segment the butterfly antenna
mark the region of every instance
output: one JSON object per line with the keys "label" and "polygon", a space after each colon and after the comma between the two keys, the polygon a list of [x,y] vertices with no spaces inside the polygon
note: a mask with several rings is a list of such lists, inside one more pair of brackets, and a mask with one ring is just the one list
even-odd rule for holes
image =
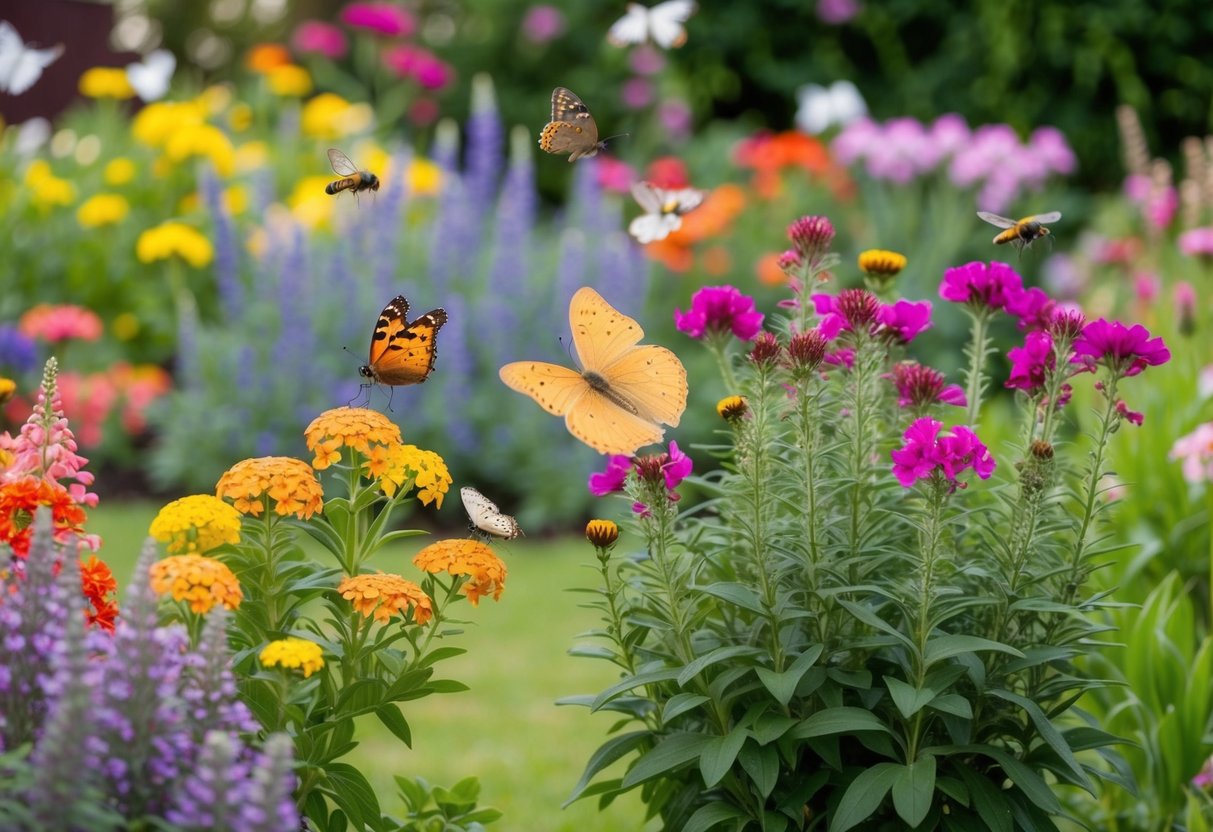
{"label": "butterfly antenna", "polygon": [[618,138],[626,137],[630,136],[630,133],[626,133],[617,134],[600,140],[602,144],[606,145],[606,143]]}

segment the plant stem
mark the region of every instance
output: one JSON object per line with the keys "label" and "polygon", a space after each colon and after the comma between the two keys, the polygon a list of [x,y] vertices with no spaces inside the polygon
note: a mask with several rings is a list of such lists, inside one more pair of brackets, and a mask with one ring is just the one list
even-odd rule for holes
{"label": "plant stem", "polygon": [[980,414],[981,404],[985,386],[984,365],[988,350],[988,325],[990,317],[990,310],[983,308],[969,310],[973,320],[969,350],[970,363],[966,378],[966,393],[967,399],[966,424],[973,429],[977,428]]}
{"label": "plant stem", "polygon": [[[925,684],[927,669],[925,658],[931,630],[931,615],[935,576],[934,569],[939,553],[942,534],[942,511],[947,494],[948,486],[937,472],[930,481],[925,527],[920,534],[920,549],[922,553],[919,569],[919,592],[917,618],[915,625],[915,687],[921,690]],[[907,763],[915,762],[922,734],[925,708],[921,708],[915,715],[907,752]]]}

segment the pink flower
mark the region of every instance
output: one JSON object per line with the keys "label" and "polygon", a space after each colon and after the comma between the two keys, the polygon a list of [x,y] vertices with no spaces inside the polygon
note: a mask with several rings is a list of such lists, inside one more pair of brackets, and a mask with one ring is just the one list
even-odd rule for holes
{"label": "pink flower", "polygon": [[1133,283],[1135,296],[1138,303],[1143,306],[1149,306],[1158,296],[1160,289],[1161,281],[1156,274],[1145,271],[1138,271],[1133,274]]}
{"label": "pink flower", "polygon": [[805,216],[794,221],[788,228],[788,235],[794,247],[806,261],[813,262],[825,254],[835,236],[835,230],[830,220],[823,216]]}
{"label": "pink flower", "polygon": [[388,2],[354,2],[346,6],[341,13],[341,21],[352,27],[372,31],[388,36],[409,36],[416,31],[416,21],[409,11],[398,5]]}
{"label": "pink flower", "polygon": [[811,295],[817,314],[822,317],[820,329],[827,339],[833,339],[842,331],[869,330],[879,321],[882,311],[882,307],[875,295],[865,289],[848,289],[841,292],[836,296],[822,293]]}
{"label": "pink flower", "polygon": [[1007,356],[1011,363],[1011,372],[1004,386],[1014,389],[1019,389],[1032,394],[1041,390],[1045,383],[1046,376],[1055,366],[1053,338],[1045,331],[1033,331],[1026,334],[1024,346],[1010,349]]}
{"label": "pink flower", "polygon": [[726,285],[718,287],[703,287],[692,296],[690,309],[686,312],[676,309],[674,316],[677,329],[697,339],[702,339],[707,333],[717,333],[731,330],[736,337],[743,341],[752,340],[761,329],[764,315],[756,311],[753,298],[743,294],[735,287]]}
{"label": "pink flower", "polygon": [[669,189],[681,189],[690,187],[689,173],[685,162],[680,158],[673,156],[663,156],[652,161],[649,165],[643,178],[660,188]]}
{"label": "pink flower", "polygon": [[410,78],[426,89],[439,89],[447,85],[453,77],[453,70],[429,51],[422,48],[404,44],[385,51],[383,58],[384,65],[393,71],[401,78]]}
{"label": "pink flower", "polygon": [[653,90],[651,82],[647,78],[639,77],[633,77],[624,82],[621,88],[621,99],[626,108],[635,110],[644,108],[651,104],[653,99]]}
{"label": "pink flower", "polygon": [[604,190],[614,193],[625,194],[630,192],[631,185],[636,179],[635,171],[626,162],[610,156],[599,155],[596,160],[595,171],[598,183]]}
{"label": "pink flower", "polygon": [[913,422],[905,433],[906,445],[892,451],[893,473],[903,487],[910,488],[917,480],[933,478],[938,471],[953,488],[958,486],[957,478],[966,470],[972,469],[980,479],[988,479],[997,465],[986,447],[968,427],[958,426],[941,435],[943,424],[928,417],[922,417]]}
{"label": "pink flower", "polygon": [[963,407],[967,406],[967,399],[963,390],[957,385],[946,385],[945,377],[941,372],[913,361],[904,361],[894,365],[891,373],[884,377],[891,379],[898,393],[898,406],[904,408],[908,407],[918,409],[937,403]]}
{"label": "pink flower", "polygon": [[606,469],[601,472],[595,472],[589,476],[588,485],[590,492],[595,496],[601,497],[614,492],[622,491],[628,474],[632,466],[632,459],[624,455],[613,455],[608,458]]}
{"label": "pink flower", "polygon": [[1190,483],[1213,482],[1213,422],[1208,422],[1198,426],[1191,432],[1176,440],[1169,453],[1169,458],[1173,460],[1182,460],[1182,469],[1185,480]]}
{"label": "pink flower", "polygon": [[826,354],[823,359],[825,363],[849,369],[854,369],[855,350],[852,348],[842,348]]}
{"label": "pink flower", "polygon": [[1213,227],[1202,227],[1189,230],[1179,235],[1178,242],[1179,249],[1184,255],[1196,257],[1213,257]]}
{"label": "pink flower", "polygon": [[[633,460],[632,464],[640,481],[653,486],[664,485],[667,498],[670,502],[677,502],[681,497],[673,490],[691,473],[693,465],[691,459],[680,450],[676,443],[672,441],[667,452],[642,456]],[[642,516],[648,516],[648,506],[641,502],[633,504],[633,510]]]}
{"label": "pink flower", "polygon": [[986,309],[1005,309],[1010,298],[1023,290],[1021,277],[1007,264],[995,261],[988,264],[975,261],[960,267],[948,268],[939,289],[940,296],[946,300]]}
{"label": "pink flower", "polygon": [[691,458],[681,451],[675,442],[671,441],[667,460],[661,467],[665,480],[666,488],[671,492],[688,476],[692,473],[693,465]]}
{"label": "pink flower", "polygon": [[882,327],[881,331],[889,334],[899,343],[908,344],[919,334],[932,326],[931,316],[932,306],[929,301],[912,302],[902,299],[891,305],[883,305],[879,310],[878,320]]}
{"label": "pink flower", "polygon": [[632,50],[629,56],[629,63],[633,71],[641,75],[653,75],[661,71],[665,66],[666,61],[664,53],[650,44],[644,43]]}
{"label": "pink flower", "polygon": [[1018,329],[1023,330],[1041,330],[1047,328],[1052,319],[1056,304],[1041,288],[1031,287],[1017,292],[1013,292],[1008,296],[1004,307],[1007,314],[1018,318]]}
{"label": "pink flower", "polygon": [[1077,165],[1076,157],[1061,131],[1053,127],[1043,126],[1034,130],[1029,139],[1030,153],[1045,164],[1050,172],[1065,175],[1072,173]]}
{"label": "pink flower", "polygon": [[1197,297],[1192,284],[1186,281],[1178,281],[1173,288],[1173,301],[1180,334],[1189,335],[1195,330],[1196,318],[1196,307]]}
{"label": "pink flower", "polygon": [[1109,322],[1105,319],[1100,319],[1086,325],[1074,345],[1074,362],[1085,364],[1092,372],[1096,365],[1102,363],[1114,373],[1126,377],[1137,375],[1147,366],[1160,365],[1170,360],[1170,353],[1161,337],[1151,338],[1148,330],[1139,324],[1128,327],[1118,321]]}
{"label": "pink flower", "polygon": [[1154,227],[1161,230],[1169,226],[1179,207],[1178,191],[1173,187],[1168,185],[1153,193],[1142,208],[1145,219]]}
{"label": "pink flower", "polygon": [[315,20],[308,20],[300,23],[296,28],[292,37],[292,44],[297,52],[304,54],[320,54],[330,59],[339,59],[346,54],[348,45],[346,36],[342,30],[331,24]]}
{"label": "pink flower", "polygon": [[30,309],[21,316],[18,326],[21,333],[27,337],[46,341],[52,343],[72,339],[95,341],[101,338],[104,329],[101,320],[93,311],[80,306],[40,304]]}
{"label": "pink flower", "polygon": [[817,0],[816,13],[821,21],[830,25],[839,25],[847,22],[856,16],[862,9],[862,5],[856,0]]}
{"label": "pink flower", "polygon": [[1120,418],[1133,424],[1139,426],[1144,423],[1144,414],[1130,410],[1124,400],[1118,400],[1116,404],[1116,413]]}
{"label": "pink flower", "polygon": [[524,37],[532,43],[539,44],[548,42],[563,34],[566,29],[566,20],[563,12],[555,6],[547,5],[535,5],[528,9],[523,19],[521,28]]}
{"label": "pink flower", "polygon": [[657,112],[659,123],[666,132],[668,138],[675,140],[682,140],[689,137],[693,124],[693,114],[690,107],[685,101],[678,99],[665,99],[658,105]]}

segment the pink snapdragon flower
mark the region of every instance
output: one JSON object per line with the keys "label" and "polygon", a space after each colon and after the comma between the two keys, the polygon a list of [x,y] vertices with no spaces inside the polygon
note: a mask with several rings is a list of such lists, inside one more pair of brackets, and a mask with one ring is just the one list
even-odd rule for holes
{"label": "pink snapdragon flower", "polygon": [[1128,377],[1138,375],[1148,366],[1161,365],[1170,360],[1171,354],[1161,337],[1151,338],[1148,329],[1138,324],[1127,328],[1122,322],[1099,319],[1086,325],[1073,345],[1074,353],[1073,362],[1085,365],[1087,369],[1094,371],[1096,365],[1102,364],[1119,376]]}
{"label": "pink snapdragon flower", "polygon": [[973,431],[965,426],[957,426],[944,433],[942,423],[928,417],[922,417],[913,422],[905,433],[906,444],[891,452],[894,474],[902,486],[908,488],[919,480],[930,479],[939,475],[954,489],[965,485],[958,482],[958,477],[965,471],[971,469],[980,479],[988,479],[996,467],[995,461]]}
{"label": "pink snapdragon flower", "polygon": [[1171,448],[1168,457],[1173,460],[1182,460],[1182,472],[1186,481],[1193,484],[1213,482],[1213,422],[1207,422],[1198,426],[1191,432],[1177,439]]}
{"label": "pink snapdragon flower", "polygon": [[709,334],[730,331],[741,341],[751,341],[761,331],[764,315],[756,310],[753,298],[743,294],[733,286],[726,285],[717,287],[703,287],[692,296],[690,309],[686,313],[676,308],[674,316],[677,329],[696,339],[702,339]]}
{"label": "pink snapdragon flower", "polygon": [[319,54],[334,60],[342,58],[348,50],[348,43],[345,33],[339,28],[331,24],[316,20],[305,20],[297,26],[292,36],[292,44],[296,51],[302,54]]}
{"label": "pink snapdragon flower", "polygon": [[962,266],[947,269],[939,289],[940,298],[953,302],[968,304],[973,307],[1000,310],[1005,309],[1009,301],[1023,290],[1022,279],[1008,264],[995,261],[988,263],[975,261]]}
{"label": "pink snapdragon flower", "polygon": [[375,32],[389,37],[408,36],[416,32],[416,22],[412,14],[406,9],[394,3],[393,2],[357,2],[351,3],[343,8],[340,17],[342,22],[352,27]]}
{"label": "pink snapdragon flower", "polygon": [[963,407],[967,406],[967,398],[962,388],[954,384],[948,385],[944,375],[940,371],[913,361],[904,361],[895,365],[887,376],[894,385],[898,393],[898,407],[920,409],[936,403]]}

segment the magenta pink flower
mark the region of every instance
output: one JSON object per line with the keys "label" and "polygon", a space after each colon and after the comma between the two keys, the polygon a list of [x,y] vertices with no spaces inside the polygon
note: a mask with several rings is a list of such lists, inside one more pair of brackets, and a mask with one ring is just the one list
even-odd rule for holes
{"label": "magenta pink flower", "polygon": [[1083,364],[1092,371],[1101,363],[1116,375],[1127,377],[1139,374],[1148,366],[1161,365],[1170,360],[1170,352],[1161,337],[1151,338],[1148,329],[1138,324],[1128,328],[1122,322],[1100,319],[1086,325],[1074,345],[1074,362]]}
{"label": "magenta pink flower", "polygon": [[661,71],[666,65],[666,59],[664,53],[659,49],[648,43],[644,43],[632,50],[628,59],[633,71],[641,75],[654,75]]}
{"label": "magenta pink flower", "polygon": [[292,36],[292,44],[297,52],[304,54],[319,54],[331,59],[339,59],[346,54],[348,47],[347,38],[343,31],[332,24],[315,20],[305,20],[297,26]]}
{"label": "magenta pink flower", "polygon": [[1000,310],[1005,309],[1010,298],[1023,291],[1022,278],[1007,264],[995,261],[988,264],[977,260],[963,266],[948,269],[940,286],[939,293],[942,298],[952,302],[965,303],[975,307]]}
{"label": "magenta pink flower", "polygon": [[643,109],[652,103],[654,95],[653,83],[648,79],[643,77],[632,77],[623,83],[620,92],[620,97],[625,107],[632,110]]}
{"label": "magenta pink flower", "polygon": [[1133,424],[1139,426],[1144,423],[1144,414],[1130,410],[1123,399],[1116,402],[1116,413],[1120,418]]}
{"label": "magenta pink flower", "polygon": [[667,460],[661,467],[667,489],[671,492],[688,476],[692,473],[693,465],[691,458],[681,451],[675,442],[671,441]]}
{"label": "magenta pink flower", "polygon": [[971,469],[980,479],[988,479],[997,465],[986,447],[968,427],[958,426],[942,434],[943,424],[928,417],[922,417],[913,422],[905,433],[906,444],[891,452],[894,474],[902,486],[908,488],[919,480],[932,478],[938,472],[954,488],[961,485],[956,481],[964,471]]}
{"label": "magenta pink flower", "polygon": [[103,325],[99,316],[87,308],[73,305],[62,305],[40,304],[31,308],[22,315],[18,324],[19,331],[27,337],[52,343],[74,339],[93,341],[99,340],[103,332]]}
{"label": "magenta pink flower", "polygon": [[524,37],[532,43],[539,44],[548,42],[563,34],[566,29],[566,23],[564,13],[557,7],[550,5],[535,5],[528,9],[523,19],[521,28]]}
{"label": "magenta pink flower", "polygon": [[1213,482],[1213,422],[1208,422],[1200,425],[1194,430],[1176,440],[1169,453],[1169,459],[1182,460],[1183,476],[1187,482],[1195,484],[1206,482]]}
{"label": "magenta pink flower", "polygon": [[1195,330],[1196,320],[1196,307],[1197,297],[1192,284],[1186,281],[1178,281],[1173,288],[1172,298],[1175,310],[1175,315],[1180,333],[1189,336]]}
{"label": "magenta pink flower", "polygon": [[622,491],[628,474],[632,466],[632,459],[624,455],[613,455],[608,458],[606,469],[601,472],[592,473],[589,477],[588,482],[589,489],[592,494],[600,497],[615,492]]}
{"label": "magenta pink flower", "polygon": [[1016,292],[1012,292],[1006,299],[1005,311],[1010,315],[1018,318],[1018,326],[1020,330],[1042,330],[1048,327],[1052,319],[1056,304],[1043,289],[1032,287]]}
{"label": "magenta pink flower", "polygon": [[845,289],[836,296],[822,293],[811,295],[817,314],[823,318],[819,327],[827,339],[833,339],[840,331],[871,330],[880,319],[882,306],[874,294],[865,289]]}
{"label": "magenta pink flower", "polygon": [[697,339],[701,339],[710,333],[719,333],[731,330],[736,337],[743,341],[752,340],[761,329],[764,318],[763,314],[756,311],[753,297],[742,294],[736,287],[726,285],[717,287],[703,287],[692,296],[690,309],[686,312],[676,309],[674,316],[677,329]]}
{"label": "magenta pink flower", "polygon": [[412,14],[403,7],[391,2],[354,2],[346,6],[341,13],[341,21],[352,27],[376,32],[388,36],[409,36],[416,31],[416,22]]}
{"label": "magenta pink flower", "polygon": [[895,365],[891,373],[885,376],[891,380],[897,390],[899,407],[919,409],[938,403],[962,407],[967,406],[967,398],[962,388],[955,384],[947,385],[944,375],[939,371],[912,361],[904,361]]}
{"label": "magenta pink flower", "polygon": [[805,216],[794,221],[788,228],[788,235],[796,251],[808,262],[814,262],[827,252],[835,236],[835,230],[829,218],[822,216]]}
{"label": "magenta pink flower", "polygon": [[862,9],[861,3],[856,0],[817,0],[816,13],[819,19],[823,22],[830,25],[839,25],[847,22],[859,14]]}
{"label": "magenta pink flower", "polygon": [[835,366],[844,367],[847,369],[854,369],[855,350],[852,348],[842,348],[829,353],[823,357],[823,361],[828,364]]}
{"label": "magenta pink flower", "polygon": [[1044,387],[1046,376],[1055,366],[1054,346],[1052,338],[1046,331],[1033,331],[1026,334],[1024,346],[1010,349],[1007,356],[1011,363],[1011,371],[1005,387],[1023,390],[1031,394],[1039,391]]}
{"label": "magenta pink flower", "polygon": [[1178,242],[1179,249],[1184,255],[1196,257],[1213,257],[1213,227],[1201,227],[1186,231],[1179,235]]}
{"label": "magenta pink flower", "polygon": [[429,51],[415,46],[405,44],[388,49],[383,56],[383,63],[401,78],[410,78],[426,89],[439,89],[448,84],[453,76],[453,70]]}
{"label": "magenta pink flower", "polygon": [[902,299],[891,305],[884,305],[880,308],[878,319],[882,327],[881,332],[888,334],[901,344],[908,344],[919,334],[932,326],[931,316],[932,306],[929,301],[912,302]]}
{"label": "magenta pink flower", "polygon": [[600,154],[595,160],[595,171],[598,184],[605,190],[613,193],[624,194],[629,193],[632,184],[637,178],[635,170],[625,162],[614,157]]}

